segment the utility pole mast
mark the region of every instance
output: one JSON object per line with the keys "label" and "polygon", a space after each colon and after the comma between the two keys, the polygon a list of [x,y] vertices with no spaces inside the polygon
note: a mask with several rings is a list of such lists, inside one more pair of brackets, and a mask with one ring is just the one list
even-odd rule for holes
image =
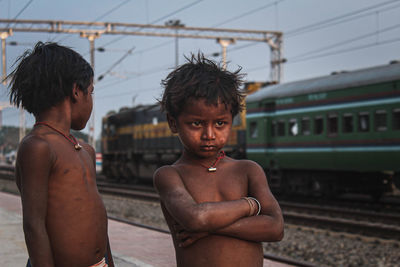
{"label": "utility pole mast", "polygon": [[[94,148],[96,148],[96,142],[94,128],[95,130],[95,108],[94,101],[95,93],[94,91],[92,96],[93,102],[93,106],[91,116],[88,123],[89,127],[88,143]],[[87,38],[89,40],[90,46],[90,63],[93,70],[94,72],[95,68],[94,53],[95,49],[94,40],[100,37],[101,34],[97,32],[91,33],[87,33],[83,32],[79,35],[83,38]],[[95,82],[94,79],[93,82]]]}
{"label": "utility pole mast", "polygon": [[0,31],[1,44],[2,50],[2,75],[3,85],[5,85],[7,84],[5,78],[6,80],[7,75],[6,66],[6,38],[12,35],[12,31],[13,30],[9,29],[6,31]]}
{"label": "utility pole mast", "polygon": [[[2,50],[2,64],[3,70],[2,75],[3,85],[5,86],[7,85],[6,76],[7,78],[6,61],[6,38],[7,38],[13,34],[12,29],[8,29],[6,30],[0,30],[0,34]],[[24,109],[20,106],[19,117],[19,141],[21,141],[25,135],[26,130],[25,127],[25,113]],[[9,106],[5,105],[1,105],[0,110],[0,116],[2,116],[2,108],[7,107]],[[0,123],[0,127],[1,129],[2,122],[2,118],[0,118],[1,122]]]}
{"label": "utility pole mast", "polygon": [[165,23],[166,26],[176,27],[175,28],[176,35],[175,40],[175,66],[176,68],[179,64],[179,46],[178,29],[179,27],[183,27],[186,26],[179,21],[181,20],[170,20]]}
{"label": "utility pole mast", "polygon": [[223,39],[217,38],[217,42],[221,45],[222,49],[222,56],[223,68],[225,71],[227,66],[226,63],[226,50],[228,45],[236,43],[234,39]]}
{"label": "utility pole mast", "polygon": [[0,130],[2,127],[2,110],[5,108],[11,107],[11,105],[9,103],[5,102],[0,102]]}

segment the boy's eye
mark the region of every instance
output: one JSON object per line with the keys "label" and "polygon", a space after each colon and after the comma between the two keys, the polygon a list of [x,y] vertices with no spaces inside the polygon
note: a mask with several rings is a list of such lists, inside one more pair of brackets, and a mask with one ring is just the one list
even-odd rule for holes
{"label": "boy's eye", "polygon": [[197,127],[198,126],[202,125],[201,124],[201,122],[199,121],[195,121],[191,123],[193,124],[192,125]]}
{"label": "boy's eye", "polygon": [[220,121],[216,122],[217,127],[218,126],[222,126],[225,125],[225,122],[223,121]]}

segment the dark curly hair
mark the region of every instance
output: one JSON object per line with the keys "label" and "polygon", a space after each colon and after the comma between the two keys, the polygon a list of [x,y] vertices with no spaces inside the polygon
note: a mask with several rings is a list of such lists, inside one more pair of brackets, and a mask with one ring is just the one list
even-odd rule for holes
{"label": "dark curly hair", "polygon": [[243,108],[244,93],[241,92],[239,88],[243,83],[244,74],[239,74],[241,68],[233,72],[225,70],[218,64],[206,58],[200,53],[196,56],[192,53],[191,58],[185,57],[188,62],[180,66],[169,74],[161,83],[165,89],[162,98],[160,102],[162,110],[167,112],[172,118],[177,118],[180,114],[185,104],[189,98],[193,98],[197,99],[202,98],[206,98],[206,103],[216,105],[220,102],[224,103],[226,107],[230,106],[233,117],[239,113]]}
{"label": "dark curly hair", "polygon": [[10,102],[18,107],[21,106],[29,112],[36,115],[56,105],[72,95],[72,89],[75,83],[85,94],[93,79],[93,70],[86,60],[80,55],[72,49],[53,43],[48,43],[38,42],[32,51],[28,50],[15,61],[14,65],[19,62],[18,66],[14,70],[6,79],[10,79]]}

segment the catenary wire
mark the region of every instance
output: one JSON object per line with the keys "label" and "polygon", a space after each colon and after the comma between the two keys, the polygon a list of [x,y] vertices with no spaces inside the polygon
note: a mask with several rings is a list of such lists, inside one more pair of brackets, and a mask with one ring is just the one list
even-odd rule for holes
{"label": "catenary wire", "polygon": [[[25,10],[33,1],[34,0],[31,0],[26,4],[25,5],[17,14],[17,15],[12,18],[12,20],[16,20]],[[9,26],[9,22],[6,27],[7,29]]]}

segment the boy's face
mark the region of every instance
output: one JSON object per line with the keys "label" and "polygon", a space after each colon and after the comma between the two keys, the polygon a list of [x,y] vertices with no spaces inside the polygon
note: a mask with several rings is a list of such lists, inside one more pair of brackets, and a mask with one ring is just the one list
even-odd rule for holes
{"label": "boy's face", "polygon": [[74,110],[76,115],[74,119],[72,120],[72,124],[71,128],[75,130],[80,130],[84,128],[85,128],[86,124],[90,117],[92,111],[93,105],[93,100],[92,95],[94,91],[93,81],[87,89],[87,93],[85,93],[77,88],[76,105],[75,104],[76,110]]}
{"label": "boy's face", "polygon": [[169,118],[169,122],[172,132],[177,133],[186,151],[202,158],[214,157],[217,152],[223,148],[227,141],[229,136],[232,124],[232,116],[229,105],[226,109],[225,104],[219,102],[217,106],[206,104],[205,98],[195,99],[191,98],[187,102],[177,119]]}

